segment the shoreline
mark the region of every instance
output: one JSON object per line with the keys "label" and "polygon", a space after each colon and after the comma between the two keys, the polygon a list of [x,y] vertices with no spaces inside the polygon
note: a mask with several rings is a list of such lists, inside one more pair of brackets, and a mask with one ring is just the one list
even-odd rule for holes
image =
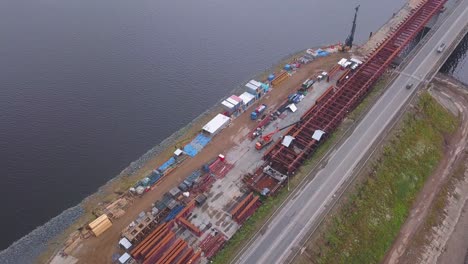
{"label": "shoreline", "polygon": [[[95,192],[85,197],[77,205],[67,208],[57,215],[52,217],[48,221],[37,227],[24,236],[13,242],[5,249],[0,252],[0,257],[7,261],[15,257],[14,253],[20,251],[25,252],[26,249],[32,254],[25,257],[25,261],[41,263],[48,263],[62,248],[64,243],[72,233],[76,231],[78,227],[82,226],[92,218],[94,209],[108,200],[113,200],[119,197],[118,193],[127,191],[129,187],[134,185],[137,181],[145,177],[148,171],[144,169],[152,163],[158,163],[159,160],[163,161],[172,155],[173,147],[181,142],[191,139],[199,132],[203,123],[207,121],[218,113],[220,108],[220,103],[227,96],[243,90],[243,85],[251,79],[266,79],[269,73],[277,71],[285,62],[306,52],[306,48],[297,52],[286,55],[261,72],[255,74],[238,84],[224,96],[219,99],[209,108],[200,114],[187,124],[177,130],[134,160],[116,176],[110,179],[104,184],[98,187]],[[38,249],[30,252],[33,245]],[[62,224],[59,228],[57,224]],[[37,247],[37,245],[42,245],[42,247]]]}

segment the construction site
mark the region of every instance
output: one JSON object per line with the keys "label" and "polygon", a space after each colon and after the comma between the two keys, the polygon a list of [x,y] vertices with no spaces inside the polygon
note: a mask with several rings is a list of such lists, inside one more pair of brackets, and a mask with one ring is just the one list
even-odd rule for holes
{"label": "construction site", "polygon": [[355,10],[350,34],[343,43],[305,51],[264,79],[252,80],[245,84],[245,91],[241,94],[228,96],[221,104],[222,111],[214,115],[213,119],[199,128],[199,132],[186,146],[177,146],[171,157],[153,167],[146,175],[116,200],[102,205],[96,218],[73,234],[51,262],[60,263],[208,263],[245,222],[262,205],[262,201],[275,194],[288,183],[300,167],[333,132],[346,117],[364,98],[379,78],[383,75],[432,18],[443,8],[445,0],[425,0],[407,5],[392,21],[392,27],[382,27],[379,37],[384,36],[367,52],[359,53],[353,46],[353,42],[359,6]]}

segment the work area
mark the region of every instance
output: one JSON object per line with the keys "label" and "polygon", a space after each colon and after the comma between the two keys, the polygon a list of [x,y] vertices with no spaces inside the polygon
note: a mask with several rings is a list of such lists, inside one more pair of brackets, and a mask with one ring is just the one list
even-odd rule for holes
{"label": "work area", "polygon": [[[263,197],[275,194],[288,181],[288,176],[268,166],[263,160],[263,156],[271,142],[280,142],[288,147],[295,138],[282,133],[287,129],[301,123],[301,116],[309,110],[324,93],[330,92],[337,80],[347,73],[351,64],[344,67],[337,63],[328,71],[321,70],[301,81],[298,87],[274,108],[263,103],[261,99],[275,90],[277,86],[271,85],[272,81],[258,82],[253,80],[246,84],[246,91],[237,98],[232,95],[222,102],[224,112],[217,115],[203,127],[202,133],[208,137],[222,136],[222,129],[237,121],[242,114],[249,117],[246,121],[254,124],[253,129],[245,130],[236,136],[240,139],[235,146],[222,152],[214,159],[188,175],[179,185],[163,195],[161,200],[154,201],[152,208],[140,214],[122,233],[122,239],[127,239],[132,245],[131,250],[125,249],[119,256],[127,254],[137,263],[185,263],[189,261],[206,263],[261,205]],[[147,215],[151,215],[154,223],[150,229],[139,228]],[[287,65],[283,69],[291,77],[300,69],[296,63],[294,67]],[[249,105],[241,99],[246,97],[245,93],[251,94],[250,99],[259,103]],[[318,130],[318,140],[323,135],[323,131]]]}
{"label": "work area", "polygon": [[[119,246],[111,251],[113,255],[106,257],[116,263],[207,263],[259,208],[266,197],[274,195],[287,184],[293,175],[271,163],[268,155],[278,146],[297,154],[302,151],[298,146],[303,139],[291,132],[305,125],[309,121],[303,117],[311,113],[312,109],[332,95],[360,69],[363,59],[346,52],[345,46],[340,44],[314,49],[309,49],[292,58],[275,71],[268,74],[263,78],[253,79],[243,84],[243,89],[226,97],[219,102],[218,112],[212,114],[211,118],[200,125],[195,135],[182,145],[177,145],[171,156],[151,169],[126,192],[120,198],[124,203],[114,209],[120,212],[116,218],[106,210],[98,211],[113,223],[112,230],[107,237],[105,231],[98,237],[92,233],[93,225],[88,225],[85,230],[92,241],[106,240]],[[325,127],[311,128],[311,137],[317,144],[327,137],[329,132]],[[66,252],[72,255],[77,251],[70,247]],[[95,259],[105,259],[96,253]],[[120,227],[118,237],[113,233]]]}

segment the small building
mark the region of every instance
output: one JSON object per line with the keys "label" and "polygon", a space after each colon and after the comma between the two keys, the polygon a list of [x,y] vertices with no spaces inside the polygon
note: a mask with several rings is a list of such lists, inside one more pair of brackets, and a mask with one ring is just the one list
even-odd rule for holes
{"label": "small building", "polygon": [[265,92],[265,88],[261,85],[264,84],[255,80],[250,80],[249,83],[246,84],[246,91],[254,95],[257,99],[261,97]]}
{"label": "small building", "polygon": [[177,187],[172,188],[169,192],[169,194],[173,195],[171,196],[175,198],[179,196],[181,192],[179,188]]}
{"label": "small building", "polygon": [[226,101],[227,101],[234,105],[234,106],[236,110],[240,108],[243,102],[242,103],[242,99],[234,95],[232,95],[232,96],[226,99]]}
{"label": "small building", "polygon": [[243,102],[244,107],[246,108],[251,105],[255,102],[255,96],[248,92],[245,92],[239,96]]}
{"label": "small building", "polygon": [[250,83],[248,83],[244,86],[246,87],[246,92],[247,92],[251,94],[252,94],[258,98],[258,94],[259,94],[261,89],[257,86],[254,85]]}
{"label": "small building", "polygon": [[224,109],[227,111],[228,115],[230,115],[234,112],[236,111],[236,107],[233,104],[226,100],[223,100],[221,103]]}
{"label": "small building", "polygon": [[253,84],[253,85],[258,87],[262,85],[262,83],[258,81],[254,80],[250,80],[249,83]]}
{"label": "small building", "polygon": [[130,263],[133,259],[132,258],[128,253],[124,253],[118,260],[120,264],[126,264]]}
{"label": "small building", "polygon": [[229,124],[231,120],[230,118],[222,114],[219,114],[215,117],[203,127],[203,131],[209,134],[210,135],[215,135]]}
{"label": "small building", "polygon": [[119,246],[120,246],[125,250],[129,250],[132,246],[131,242],[126,238],[124,236],[119,242]]}

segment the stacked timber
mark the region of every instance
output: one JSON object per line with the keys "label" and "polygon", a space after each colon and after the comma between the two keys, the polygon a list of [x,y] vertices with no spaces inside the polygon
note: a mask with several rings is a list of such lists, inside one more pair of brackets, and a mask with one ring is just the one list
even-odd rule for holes
{"label": "stacked timber", "polygon": [[275,78],[274,80],[270,83],[274,86],[278,85],[289,77],[289,76],[288,72],[284,71],[276,77]]}
{"label": "stacked timber", "polygon": [[90,223],[89,222],[88,227],[95,236],[97,237],[99,236],[112,226],[112,223],[106,214],[104,214],[102,215]]}

